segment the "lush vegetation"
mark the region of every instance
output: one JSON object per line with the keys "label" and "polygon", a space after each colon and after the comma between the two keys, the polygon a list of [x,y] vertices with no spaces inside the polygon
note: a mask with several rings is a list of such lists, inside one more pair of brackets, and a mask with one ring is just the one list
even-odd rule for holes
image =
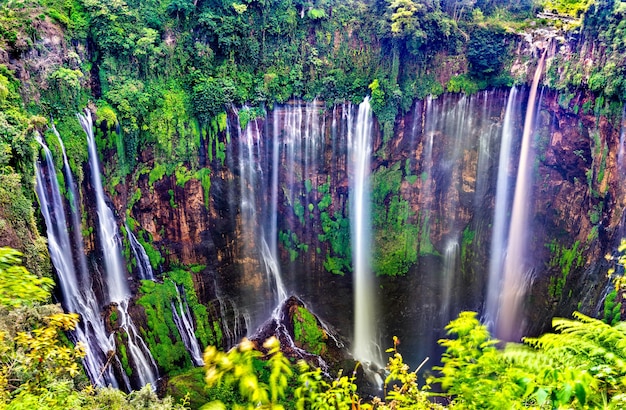
{"label": "lush vegetation", "polygon": [[[359,396],[354,374],[328,379],[322,375],[320,369],[312,369],[302,362],[295,366],[282,355],[277,339],[269,339],[264,346],[266,354],[255,350],[251,342],[245,340],[236,348],[225,354],[210,346],[204,353],[207,388],[195,400],[211,400],[207,408],[295,408],[302,409],[359,408],[397,409],[442,408],[431,400],[435,397],[445,398],[448,408],[622,408],[626,403],[624,345],[626,341],[626,328],[623,321],[613,325],[576,313],[573,319],[554,319],[555,332],[524,340],[524,344],[508,344],[505,349],[497,348],[498,341],[492,338],[473,312],[464,312],[447,326],[450,337],[439,342],[446,350],[433,376],[428,377],[425,385],[418,386],[417,370],[412,371],[405,365],[396,340],[388,363],[384,399],[365,400]],[[61,314],[57,306],[41,304],[49,299],[52,281],[32,275],[20,265],[20,254],[3,247],[0,251],[0,308],[2,312],[0,354],[0,379],[3,394],[0,407],[12,409],[40,407],[52,409],[69,408],[174,408],[171,400],[159,401],[148,388],[127,396],[117,390],[86,388],[77,363],[84,353],[81,345],[71,346],[60,331],[74,328],[78,319],[75,314]],[[312,336],[309,321],[300,311],[298,320]],[[433,386],[440,386],[444,391],[435,394]]]}
{"label": "lush vegetation", "polygon": [[[75,326],[77,318],[50,304],[50,266],[34,213],[33,176],[38,132],[56,147],[48,127],[52,116],[67,149],[71,167],[81,184],[87,154],[82,132],[73,115],[88,105],[96,112],[96,134],[99,150],[105,154],[107,190],[115,196],[117,184],[126,183],[135,188],[127,200],[128,222],[135,229],[131,208],[141,197],[138,179],[147,174],[149,190],[165,178],[172,178],[179,189],[191,180],[200,180],[207,210],[210,203],[211,176],[225,163],[229,139],[226,111],[231,105],[256,107],[240,111],[241,126],[271,106],[297,96],[309,100],[318,97],[330,104],[346,100],[358,102],[368,93],[386,142],[392,135],[397,114],[407,112],[415,99],[446,91],[472,93],[487,87],[512,83],[509,71],[517,32],[544,21],[531,19],[540,8],[572,17],[583,16],[583,26],[554,24],[581,38],[569,59],[561,56],[550,66],[546,82],[561,93],[561,106],[598,114],[616,114],[626,99],[626,5],[614,0],[547,0],[540,3],[493,0],[374,0],[257,0],[229,1],[153,0],[0,0],[0,47],[4,64],[0,64],[0,241],[22,250],[28,275],[16,254],[3,250],[0,254],[0,395],[0,408],[98,408],[172,407],[171,401],[159,401],[149,389],[126,396],[119,391],[90,389],[76,362],[83,353],[80,345],[72,346],[61,333]],[[433,408],[431,386],[441,386],[451,407],[620,407],[624,399],[622,355],[623,333],[621,284],[606,300],[603,323],[577,313],[575,320],[555,320],[556,332],[501,350],[473,314],[466,313],[450,324],[440,374],[419,388],[416,374],[407,370],[396,347],[389,362],[386,397],[368,404],[358,395],[352,375],[330,380],[302,365],[297,372],[269,341],[265,357],[245,343],[231,353],[207,352],[207,381],[237,384],[236,395],[232,390],[201,392],[193,403],[224,396],[214,407],[257,404],[276,408],[285,401],[298,408]],[[375,245],[374,268],[379,275],[404,275],[421,254],[436,254],[429,238],[429,214],[414,215],[403,196],[402,184],[414,184],[418,178],[387,162],[383,150],[376,155],[383,164],[373,176]],[[197,324],[196,335],[203,345],[220,345],[223,336],[212,311],[198,302],[189,270],[176,269],[162,275],[163,283],[143,282],[137,303],[144,308],[148,321],[144,335],[160,367],[169,373],[188,368],[191,363],[173,324],[171,306],[179,286],[183,288]],[[307,215],[319,215],[321,233],[318,238],[326,270],[341,275],[350,271],[349,224],[345,214],[333,204],[330,182],[317,186],[318,202],[290,204],[301,225]],[[571,269],[581,265],[579,242],[568,248],[550,243],[551,267],[560,272],[550,285],[551,297],[560,298]],[[324,336],[312,317],[301,311],[293,324],[298,342],[313,352],[322,352]],[[594,159],[587,181],[597,200],[607,175],[608,146],[593,135]],[[295,260],[300,252],[314,252],[295,232],[283,230],[280,241]],[[146,232],[136,227],[155,269],[166,260]],[[581,107],[569,107],[575,91],[588,88],[595,98]],[[603,204],[598,202],[589,216],[594,225],[599,224]],[[175,186],[168,190],[172,208],[177,207]],[[465,231],[463,252],[475,234]],[[597,50],[590,65],[588,50]],[[263,367],[264,377],[252,376]]]}
{"label": "lush vegetation", "polygon": [[378,275],[404,275],[417,259],[418,246],[417,242],[419,238],[417,225],[409,223],[409,218],[413,217],[413,213],[410,208],[409,202],[402,197],[401,186],[403,177],[399,162],[389,169],[382,167],[372,175],[372,223],[375,234],[374,239],[374,255],[373,270]]}
{"label": "lush vegetation", "polygon": [[141,390],[127,395],[116,389],[94,389],[85,377],[79,360],[85,355],[85,346],[80,344],[72,345],[64,332],[73,330],[80,319],[76,313],[63,313],[59,305],[49,304],[54,283],[51,279],[38,277],[21,265],[22,254],[10,248],[0,248],[0,409],[48,409],[52,410],[71,409],[135,409],[146,408],[161,409],[184,408],[173,404],[171,399],[160,400],[149,386]]}
{"label": "lush vegetation", "polygon": [[[192,365],[191,360],[177,328],[174,322],[172,308],[179,310],[177,299],[186,300],[195,322],[195,334],[202,346],[212,345],[223,346],[222,333],[219,322],[213,320],[206,306],[199,303],[192,281],[191,272],[181,269],[162,274],[163,283],[158,283],[148,280],[144,280],[139,291],[140,296],[137,303],[145,309],[147,321],[144,337],[157,363],[165,372],[170,373],[187,369]],[[185,313],[178,312],[179,316]]]}
{"label": "lush vegetation", "polygon": [[[446,350],[441,359],[442,365],[434,368],[435,374],[428,377],[425,385],[419,387],[417,370],[410,371],[396,345],[391,349],[384,386],[384,399],[378,398],[368,401],[359,396],[354,374],[329,380],[322,376],[319,369],[312,369],[300,362],[297,369],[298,379],[293,389],[288,388],[289,377],[295,370],[281,353],[276,338],[266,341],[267,355],[255,350],[251,343],[244,340],[238,348],[226,354],[209,347],[205,353],[206,369],[206,380],[209,385],[238,386],[239,398],[229,408],[364,409],[438,409],[444,407],[434,402],[435,397],[447,404],[446,408],[472,409],[497,408],[624,408],[626,398],[624,356],[623,347],[626,342],[626,328],[623,321],[613,326],[578,313],[574,314],[574,319],[554,319],[555,333],[547,333],[537,338],[525,338],[523,344],[510,343],[503,350],[497,347],[499,342],[491,337],[486,327],[480,323],[473,312],[463,312],[446,327],[450,337],[439,342]],[[270,375],[269,380],[261,381],[252,364],[255,358],[264,357]],[[208,408],[215,409],[227,408],[221,401],[213,401]]]}

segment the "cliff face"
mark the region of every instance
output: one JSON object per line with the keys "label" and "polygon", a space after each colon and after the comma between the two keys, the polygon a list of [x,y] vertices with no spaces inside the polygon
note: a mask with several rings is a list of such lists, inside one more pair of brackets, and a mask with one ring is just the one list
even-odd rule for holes
{"label": "cliff face", "polygon": [[[134,168],[109,192],[120,222],[126,221],[144,244],[152,246],[151,259],[164,271],[180,265],[193,266],[192,282],[201,302],[213,309],[212,317],[232,322],[223,336],[229,344],[267,319],[277,305],[279,279],[288,293],[298,295],[313,311],[349,338],[353,325],[353,282],[350,222],[352,200],[349,143],[355,136],[359,106],[349,103],[335,105],[294,100],[274,107],[259,119],[245,108],[229,110],[226,125],[202,130],[197,157],[169,165],[165,173],[152,172],[162,165],[149,144],[142,146]],[[407,112],[396,117],[391,135],[375,119],[372,124],[371,189],[372,252],[373,272],[378,275],[375,301],[382,346],[390,343],[392,334],[400,337],[415,362],[432,353],[446,323],[463,309],[486,311],[499,169],[504,169],[512,187],[515,183],[528,90],[520,85],[515,102],[517,114],[505,120],[510,88],[479,92],[470,96],[451,93],[415,101]],[[567,315],[576,308],[591,314],[599,311],[606,288],[606,263],[600,257],[613,251],[623,232],[622,222],[626,199],[620,181],[624,172],[620,118],[587,93],[541,89],[533,136],[532,195],[525,200],[532,216],[527,230],[532,277],[526,296],[526,330],[532,334],[546,329],[553,315]],[[24,85],[26,99],[35,103],[50,86],[52,69],[63,66],[76,71],[87,58],[86,46],[81,42],[67,43],[60,28],[46,20],[34,20],[34,29],[43,35],[32,44],[17,44],[18,49],[0,53],[0,63],[7,65]],[[589,77],[594,50],[571,39],[544,40],[553,34],[540,33],[540,37],[520,38],[510,74],[526,83],[542,50],[551,49],[543,83],[556,88],[565,63],[580,62],[582,79]],[[502,134],[506,120],[513,131],[511,162],[501,161]],[[108,146],[103,173],[112,181],[118,174],[118,154]],[[95,211],[90,208],[89,178],[82,179],[85,219],[93,225]],[[100,94],[97,71],[80,79],[78,85],[89,86],[94,94]],[[465,62],[436,75],[446,81],[467,70]],[[88,251],[97,258],[93,233],[86,238]],[[16,234],[5,229],[0,234],[13,244]],[[509,215],[513,193],[510,188],[505,211]],[[143,309],[135,308],[132,315],[141,316]],[[132,279],[135,291],[139,285],[136,275]]]}
{"label": "cliff face", "polygon": [[[212,167],[210,197],[207,207],[198,179],[177,185],[175,176],[165,176],[151,185],[147,174],[117,187],[116,206],[122,215],[131,192],[139,188],[141,196],[129,209],[129,214],[150,237],[168,263],[207,265],[194,279],[204,303],[226,295],[247,319],[247,326],[254,328],[268,318],[275,307],[276,284],[271,275],[271,247],[276,246],[280,274],[288,292],[300,296],[315,313],[349,337],[352,331],[353,301],[350,243],[350,163],[348,143],[354,136],[357,105],[347,104],[326,108],[318,102],[291,101],[240,128],[236,113],[230,115],[228,128],[218,137],[229,142],[223,164],[216,160],[204,165]],[[433,354],[434,341],[443,334],[444,325],[461,310],[485,310],[494,219],[497,174],[500,167],[508,168],[508,180],[515,182],[528,91],[521,87],[514,102],[519,108],[517,116],[509,119],[514,135],[510,164],[502,164],[500,151],[509,89],[487,91],[469,97],[451,94],[416,102],[409,113],[396,119],[394,136],[385,141],[377,125],[373,123],[371,175],[374,273],[388,275],[379,277],[375,303],[379,310],[378,323],[383,343],[397,334],[416,359]],[[559,105],[559,94],[544,88],[539,99],[533,137],[532,196],[526,199],[532,218],[527,230],[532,278],[526,297],[526,330],[532,334],[546,329],[552,315],[567,315],[576,308],[595,313],[604,294],[606,266],[596,261],[613,249],[620,235],[623,202],[618,161],[620,133],[605,117]],[[566,262],[568,252],[583,255],[581,260]],[[578,95],[576,104],[583,107],[588,97]]]}

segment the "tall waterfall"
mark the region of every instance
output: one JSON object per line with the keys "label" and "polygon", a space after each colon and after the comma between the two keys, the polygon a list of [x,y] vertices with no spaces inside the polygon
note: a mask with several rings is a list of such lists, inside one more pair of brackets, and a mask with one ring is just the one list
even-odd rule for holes
{"label": "tall waterfall", "polygon": [[[76,196],[71,194],[72,229],[80,238],[81,247],[72,247],[62,199],[51,152],[42,140],[38,140],[44,152],[46,167],[45,173],[41,164],[37,162],[36,173],[36,190],[41,210],[47,229],[48,242],[51,259],[56,271],[63,298],[65,311],[78,313],[81,319],[71,336],[74,341],[83,343],[87,351],[83,363],[87,374],[92,383],[100,387],[111,386],[120,387],[113,371],[113,367],[109,363],[110,358],[121,368],[118,357],[109,357],[110,353],[115,351],[115,343],[112,335],[108,335],[99,311],[99,305],[87,274],[80,281],[70,250],[75,249],[80,266],[86,266],[82,245],[81,228],[77,215],[80,211],[76,202]],[[65,161],[67,189],[73,189],[71,171]],[[122,376],[122,386],[130,391],[130,381]]]}
{"label": "tall waterfall", "polygon": [[[243,130],[238,125],[239,143],[239,152],[238,165],[240,176],[240,190],[241,228],[246,239],[243,244],[243,252],[246,259],[252,259],[257,255],[265,273],[265,286],[271,295],[272,301],[268,304],[268,299],[260,295],[258,289],[252,289],[247,301],[258,304],[252,307],[253,313],[257,318],[253,322],[253,326],[258,326],[268,317],[263,314],[268,314],[283,301],[288,297],[282,278],[275,252],[270,247],[274,247],[272,239],[268,239],[264,225],[263,217],[266,213],[267,204],[263,202],[258,191],[267,185],[265,170],[259,163],[263,156],[261,136],[261,131],[256,120],[251,120]],[[274,235],[275,224],[271,221],[269,229],[270,237]],[[277,198],[272,195],[272,203],[269,209],[275,209],[274,202]],[[278,185],[270,190],[277,193]],[[272,184],[277,181],[272,176]],[[254,327],[247,332],[255,332]]]}
{"label": "tall waterfall", "polygon": [[91,112],[86,109],[85,114],[77,114],[80,123],[87,136],[88,147],[93,187],[96,198],[96,207],[98,218],[98,232],[103,253],[106,279],[106,285],[108,293],[108,300],[111,302],[119,302],[130,297],[130,291],[127,282],[127,278],[124,271],[121,249],[121,243],[118,231],[117,223],[111,210],[106,203],[100,173],[99,161],[92,126]]}
{"label": "tall waterfall", "polygon": [[375,323],[376,319],[374,281],[373,274],[371,270],[371,206],[369,180],[372,149],[371,143],[372,117],[368,96],[360,105],[353,132],[348,132],[348,145],[350,161],[349,169],[350,179],[351,205],[350,212],[354,281],[354,311],[355,319],[353,345],[352,350],[355,359],[380,366],[382,361],[378,352]]}
{"label": "tall waterfall", "polygon": [[501,283],[504,264],[509,221],[507,217],[510,210],[510,168],[514,135],[514,128],[513,123],[518,114],[518,106],[517,101],[518,89],[514,86],[509,93],[503,124],[496,189],[493,226],[490,253],[489,268],[489,276],[485,309],[485,320],[492,325],[496,323],[500,303]]}
{"label": "tall waterfall", "polygon": [[496,324],[496,337],[506,341],[519,341],[524,329],[522,322],[523,301],[532,272],[526,260],[527,256],[528,240],[530,201],[533,163],[532,140],[535,121],[536,96],[548,48],[546,48],[537,66],[529,94],[528,104],[525,117],[518,171],[516,182],[506,254],[500,300],[500,306]]}
{"label": "tall waterfall", "polygon": [[139,385],[151,384],[154,386],[158,376],[158,371],[155,361],[133,322],[128,310],[128,305],[130,297],[130,291],[125,273],[121,250],[121,243],[117,223],[113,213],[106,203],[100,175],[100,169],[97,150],[93,133],[91,112],[87,109],[84,114],[77,114],[80,123],[87,136],[88,147],[93,187],[96,198],[96,207],[98,218],[98,232],[104,260],[106,290],[108,291],[108,302],[115,304],[120,315],[120,326],[125,332],[129,359],[133,364],[132,368],[136,375]]}

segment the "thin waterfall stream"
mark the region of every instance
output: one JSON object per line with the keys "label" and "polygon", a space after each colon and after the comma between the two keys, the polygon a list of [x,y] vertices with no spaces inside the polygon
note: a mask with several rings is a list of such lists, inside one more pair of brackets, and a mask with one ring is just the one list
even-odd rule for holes
{"label": "thin waterfall stream", "polygon": [[136,266],[140,279],[147,280],[155,280],[154,273],[148,256],[144,248],[126,223],[124,225],[127,236],[129,241],[130,247],[136,262],[137,266]]}
{"label": "thin waterfall stream", "polygon": [[140,386],[151,384],[154,388],[158,377],[158,371],[155,361],[137,329],[128,311],[129,300],[131,296],[127,278],[125,274],[121,250],[121,243],[117,223],[111,210],[106,203],[100,173],[100,168],[93,130],[91,112],[87,109],[84,114],[77,114],[80,123],[86,134],[87,138],[93,188],[95,193],[98,222],[97,228],[104,259],[106,289],[108,292],[107,301],[115,305],[119,314],[120,328],[125,331],[129,360],[131,360]]}
{"label": "thin waterfall stream", "polygon": [[204,364],[202,350],[195,335],[195,330],[193,318],[186,298],[183,286],[174,284],[176,291],[176,304],[173,299],[171,302],[171,307],[175,324],[178,330],[184,345],[188,351],[195,366],[203,366]]}

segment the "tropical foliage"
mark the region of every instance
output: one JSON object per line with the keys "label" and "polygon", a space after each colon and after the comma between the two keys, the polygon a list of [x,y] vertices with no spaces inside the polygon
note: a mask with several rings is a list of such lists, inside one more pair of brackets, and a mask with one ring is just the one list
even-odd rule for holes
{"label": "tropical foliage", "polygon": [[[545,334],[537,338],[525,338],[523,344],[510,343],[503,349],[498,348],[499,341],[491,337],[486,327],[479,322],[474,312],[463,312],[446,327],[450,338],[439,341],[446,350],[441,359],[442,366],[435,366],[425,385],[418,386],[418,370],[410,371],[398,349],[398,340],[394,338],[394,348],[387,350],[393,355],[389,358],[384,383],[384,399],[367,400],[359,395],[354,373],[350,376],[339,375],[330,380],[322,374],[321,369],[312,369],[302,361],[297,367],[297,382],[292,388],[288,387],[294,368],[280,351],[277,339],[270,339],[265,343],[266,354],[257,351],[251,342],[244,340],[237,349],[224,354],[211,347],[205,352],[206,380],[210,387],[220,384],[235,387],[239,393],[238,401],[231,403],[232,408],[363,409],[439,409],[444,407],[436,402],[446,402],[446,408],[472,409],[533,408],[595,408],[620,409],[626,405],[626,356],[624,352],[626,344],[626,326],[623,321],[614,326],[578,313],[574,313],[574,319],[555,319],[553,323],[555,332]],[[268,380],[260,381],[252,362],[262,357],[270,375]],[[223,402],[211,402],[207,409],[226,409]]]}
{"label": "tropical foliage", "polygon": [[185,408],[174,404],[171,399],[160,400],[149,386],[128,395],[116,389],[95,389],[90,386],[83,373],[80,360],[85,354],[85,347],[81,344],[72,345],[65,332],[73,330],[80,319],[76,313],[63,313],[61,306],[44,303],[50,300],[53,281],[46,278],[40,278],[27,271],[21,264],[21,253],[9,248],[0,248],[0,409],[48,409],[52,410],[73,409],[162,409]]}

